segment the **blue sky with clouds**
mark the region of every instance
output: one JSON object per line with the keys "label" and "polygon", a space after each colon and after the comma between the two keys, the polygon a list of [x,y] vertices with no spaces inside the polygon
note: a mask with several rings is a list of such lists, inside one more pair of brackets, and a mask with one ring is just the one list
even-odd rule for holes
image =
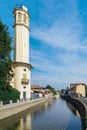
{"label": "blue sky with clouds", "polygon": [[30,15],[30,64],[35,67],[32,71],[32,84],[40,85],[44,87],[49,84],[57,89],[67,88],[66,87],[71,83],[75,83],[82,82],[87,83],[87,0],[35,0],[4,0],[0,0],[0,16],[4,24],[5,23],[9,28],[9,32],[10,32],[12,37],[14,37],[13,30],[13,16],[12,11],[16,4],[25,6],[29,9]]}

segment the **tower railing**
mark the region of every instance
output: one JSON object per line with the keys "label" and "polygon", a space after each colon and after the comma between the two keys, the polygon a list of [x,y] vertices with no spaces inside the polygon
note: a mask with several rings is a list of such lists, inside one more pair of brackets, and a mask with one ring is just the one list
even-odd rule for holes
{"label": "tower railing", "polygon": [[29,83],[29,79],[21,79],[21,83],[24,84],[28,84]]}

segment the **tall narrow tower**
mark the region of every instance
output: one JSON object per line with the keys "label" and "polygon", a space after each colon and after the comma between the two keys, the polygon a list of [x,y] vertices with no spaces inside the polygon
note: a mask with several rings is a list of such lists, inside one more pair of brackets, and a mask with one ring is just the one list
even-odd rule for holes
{"label": "tall narrow tower", "polygon": [[32,67],[29,63],[29,29],[30,31],[29,26],[29,19],[30,21],[29,13],[26,7],[23,6],[19,7],[21,6],[16,6],[14,9],[13,14],[14,12],[14,36],[15,34],[14,39],[15,46],[14,59],[13,65],[14,71],[14,83],[13,87],[20,91],[20,99],[29,99],[30,97],[30,90],[31,82],[30,71]]}

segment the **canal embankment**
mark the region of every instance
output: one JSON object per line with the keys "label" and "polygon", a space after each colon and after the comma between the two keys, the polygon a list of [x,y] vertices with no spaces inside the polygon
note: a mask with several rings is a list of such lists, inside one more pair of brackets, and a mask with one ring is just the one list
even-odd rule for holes
{"label": "canal embankment", "polygon": [[0,130],[31,130],[82,130],[81,120],[78,111],[71,104],[65,101],[60,98],[58,99],[53,98],[37,106],[33,107],[33,108],[22,112],[10,117],[0,121]]}
{"label": "canal embankment", "polygon": [[37,99],[30,101],[31,100],[16,103],[14,103],[7,105],[0,106],[0,120],[4,119],[19,113],[29,109],[31,109],[36,106],[41,104],[47,101],[51,98],[53,97],[48,97],[44,98]]}
{"label": "canal embankment", "polygon": [[68,96],[63,96],[62,98],[70,103],[74,106],[75,106],[77,110],[78,110],[80,114],[83,127],[84,130],[85,130],[86,126],[87,127],[86,123],[87,119],[87,107],[85,103],[79,98],[72,98]]}

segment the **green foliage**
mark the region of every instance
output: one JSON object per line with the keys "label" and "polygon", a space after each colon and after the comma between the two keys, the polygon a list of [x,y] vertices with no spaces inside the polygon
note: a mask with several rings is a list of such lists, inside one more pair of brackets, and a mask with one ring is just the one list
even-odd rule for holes
{"label": "green foliage", "polygon": [[63,90],[62,88],[61,93],[64,94],[66,90],[64,88]]}
{"label": "green foliage", "polygon": [[14,88],[13,89],[10,85],[8,91],[2,91],[4,90],[0,89],[0,100],[3,101],[9,102],[7,101],[11,100],[15,101],[20,98],[20,92]]}
{"label": "green foliage", "polygon": [[19,92],[10,86],[10,82],[13,76],[12,65],[12,61],[10,57],[11,51],[12,51],[11,42],[12,40],[8,31],[8,27],[2,23],[1,19],[0,22],[0,100],[6,101],[7,100],[12,100],[10,99],[14,100],[19,98]]}
{"label": "green foliage", "polygon": [[54,96],[55,94],[56,96],[57,92],[54,88],[49,85],[48,85],[44,88],[50,89],[52,92]]}
{"label": "green foliage", "polygon": [[12,51],[11,42],[11,38],[9,33],[8,30],[7,26],[3,24],[1,20],[0,21],[0,88],[2,88],[2,87],[6,89],[8,85],[8,83],[11,79],[13,75],[12,70],[12,61],[10,57],[11,49]]}

